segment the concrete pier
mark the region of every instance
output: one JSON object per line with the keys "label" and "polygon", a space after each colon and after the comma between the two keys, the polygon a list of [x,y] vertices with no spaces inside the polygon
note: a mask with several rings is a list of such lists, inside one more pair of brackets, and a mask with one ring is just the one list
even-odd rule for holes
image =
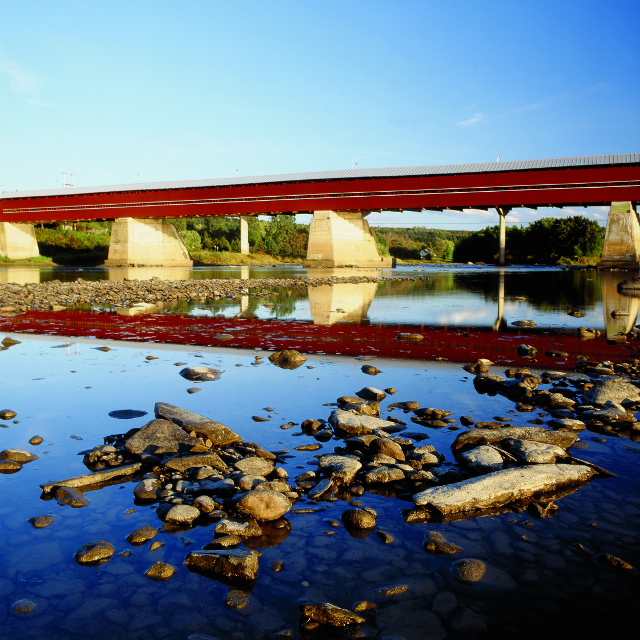
{"label": "concrete pier", "polygon": [[506,236],[506,232],[505,217],[509,213],[511,209],[507,207],[496,207],[496,210],[499,215],[499,258],[498,265],[505,265]]}
{"label": "concrete pier", "polygon": [[120,218],[113,223],[111,234],[109,253],[105,266],[126,266],[130,265],[147,266],[192,266],[193,263],[185,246],[173,225],[166,223],[161,219],[146,219]]}
{"label": "concrete pier", "polygon": [[311,221],[307,257],[303,263],[304,267],[335,267],[352,266],[370,268],[389,267],[393,266],[392,258],[382,258],[379,253],[369,225],[364,218],[370,211],[315,211]]}
{"label": "concrete pier", "polygon": [[608,217],[606,233],[601,260],[597,266],[602,269],[609,268],[631,270],[640,270],[640,227],[636,210],[633,202],[612,202]]}
{"label": "concrete pier", "polygon": [[40,255],[35,235],[34,224],[0,222],[0,256],[15,260],[32,258]]}
{"label": "concrete pier", "polygon": [[248,235],[248,217],[244,216],[239,217],[240,223],[240,253],[243,255],[249,255],[250,253]]}

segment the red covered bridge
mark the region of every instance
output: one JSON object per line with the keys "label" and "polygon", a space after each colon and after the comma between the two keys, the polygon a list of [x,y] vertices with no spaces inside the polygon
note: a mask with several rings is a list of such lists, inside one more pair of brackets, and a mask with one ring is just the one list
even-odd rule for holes
{"label": "red covered bridge", "polygon": [[[179,264],[180,257],[176,250],[177,236],[161,223],[164,218],[218,215],[241,217],[242,249],[248,251],[246,239],[246,215],[313,213],[308,254],[309,264],[336,266],[347,264],[372,267],[383,265],[364,217],[373,210],[398,211],[496,209],[504,231],[504,217],[513,208],[616,205],[612,211],[620,218],[612,229],[610,217],[607,242],[615,244],[612,256],[622,256],[624,261],[637,263],[640,237],[635,207],[640,200],[640,153],[444,166],[345,170],[210,180],[167,182],[7,193],[0,195],[0,252],[11,257],[12,231],[6,224],[15,225],[23,234],[27,231],[21,226],[40,222],[94,220],[123,220],[114,226],[110,261],[118,263]],[[620,237],[622,227],[631,229],[631,236]],[[501,259],[504,255],[504,232],[501,236]]]}

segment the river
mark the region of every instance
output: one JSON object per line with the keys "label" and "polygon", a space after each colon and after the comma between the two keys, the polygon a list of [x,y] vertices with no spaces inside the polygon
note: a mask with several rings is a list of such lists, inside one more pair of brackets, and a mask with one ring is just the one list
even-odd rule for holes
{"label": "river", "polygon": [[[26,450],[40,456],[15,473],[0,475],[4,498],[0,504],[0,591],[6,606],[0,611],[0,636],[9,638],[181,640],[324,637],[314,625],[302,626],[298,602],[302,598],[350,609],[357,600],[376,603],[353,638],[527,638],[605,632],[631,638],[640,631],[636,621],[637,571],[602,565],[594,557],[605,553],[640,567],[639,431],[581,430],[575,456],[608,469],[617,477],[598,478],[557,501],[558,515],[539,520],[522,509],[448,522],[407,524],[400,511],[412,504],[395,492],[371,486],[361,495],[344,491],[318,503],[302,498],[288,516],[289,535],[243,539],[242,547],[260,551],[258,581],[250,592],[229,594],[229,586],[189,571],[183,564],[188,553],[213,541],[216,518],[181,531],[161,531],[154,540],[164,543],[159,549],[131,545],[125,538],[140,526],[162,527],[154,504],[139,503],[132,494],[139,477],[86,492],[87,505],[76,509],[41,494],[40,485],[89,472],[80,453],[102,444],[105,437],[141,427],[153,419],[155,402],[169,403],[225,424],[243,438],[279,455],[290,480],[317,466],[319,456],[345,444],[340,440],[319,441],[299,427],[307,419],[326,421],[340,396],[352,396],[365,386],[398,390],[380,403],[384,412],[409,424],[404,433],[416,433],[445,456],[442,468],[458,468],[450,448],[464,415],[483,422],[503,418],[518,427],[549,420],[548,411],[520,412],[504,394],[478,394],[464,365],[487,353],[495,362],[490,371],[504,376],[505,367],[529,367],[532,372],[562,371],[539,387],[553,391],[558,379],[583,358],[618,361],[635,357],[635,343],[616,336],[633,330],[640,300],[618,294],[615,285],[627,275],[549,268],[435,267],[420,266],[366,273],[395,279],[356,284],[347,281],[306,288],[279,287],[269,299],[247,295],[210,301],[183,301],[122,309],[101,302],[49,315],[49,324],[33,321],[28,333],[10,330],[21,316],[0,318],[1,337],[17,341],[0,353],[3,375],[1,409],[15,411],[17,416],[2,421],[2,448]],[[0,284],[83,280],[344,277],[358,275],[354,270],[309,272],[299,267],[159,269],[78,269],[10,266],[0,268]],[[449,427],[431,428],[411,423],[411,415],[387,406],[405,400],[452,412]],[[356,504],[376,511],[376,531],[361,539],[339,524],[341,513]],[[108,563],[83,567],[73,560],[77,550],[96,538],[110,542],[116,550]],[[451,579],[451,566],[462,558],[476,558],[486,565],[486,579],[464,585]],[[288,342],[304,352],[308,361],[292,371],[271,365],[266,356]],[[429,554],[422,546],[426,531],[436,531],[464,550],[454,555]],[[514,350],[522,341],[568,352],[565,358],[540,355],[536,362],[519,357]],[[178,374],[184,366],[208,366],[221,372],[217,380],[194,384]],[[152,581],[143,574],[157,560],[173,565],[175,572],[167,582]],[[408,346],[394,337],[405,329],[423,334],[422,346]],[[51,526],[36,529],[27,520],[47,513],[55,517]],[[579,341],[575,332],[582,326],[602,332],[602,336]],[[127,408],[147,414],[124,420],[108,415]],[[35,610],[20,614],[11,607],[21,599],[35,604]],[[524,319],[537,323],[530,329],[512,324]],[[362,368],[373,364],[381,373],[369,376]],[[316,450],[298,450],[299,445],[320,445]],[[282,562],[282,570],[273,572],[270,562]],[[38,434],[43,444],[28,444]]]}

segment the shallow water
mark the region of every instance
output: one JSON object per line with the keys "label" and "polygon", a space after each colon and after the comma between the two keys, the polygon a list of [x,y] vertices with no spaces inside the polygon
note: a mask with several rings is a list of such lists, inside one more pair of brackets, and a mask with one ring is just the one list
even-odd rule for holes
{"label": "shallow water", "polygon": [[[161,533],[154,539],[166,544],[156,551],[131,546],[124,537],[142,525],[160,526],[154,507],[134,505],[132,481],[86,493],[91,504],[79,510],[41,499],[39,484],[87,472],[78,453],[103,443],[103,437],[141,426],[153,418],[154,402],[168,402],[222,422],[248,440],[272,451],[289,450],[286,468],[291,478],[314,466],[313,453],[293,449],[316,440],[282,424],[329,416],[334,400],[368,385],[399,390],[381,404],[410,400],[481,420],[508,415],[520,427],[536,415],[513,413],[513,403],[502,396],[477,395],[470,375],[453,363],[378,358],[369,362],[383,371],[374,378],[363,373],[358,358],[312,354],[299,370],[283,370],[268,364],[252,365],[256,351],[12,334],[20,343],[0,353],[3,375],[1,408],[17,410],[16,422],[3,421],[2,448],[28,449],[41,457],[14,474],[0,476],[4,499],[0,506],[0,592],[6,605],[0,612],[0,636],[10,638],[97,638],[184,639],[188,637],[262,638],[286,628],[298,635],[298,598],[307,597],[349,608],[357,600],[379,601],[381,612],[360,629],[364,638],[400,635],[406,638],[548,637],[559,631],[584,635],[602,629],[618,637],[634,637],[638,575],[596,564],[592,555],[606,552],[640,567],[640,480],[637,473],[640,445],[625,438],[582,432],[579,437],[589,447],[574,454],[617,473],[617,478],[597,479],[558,501],[559,513],[553,518],[534,520],[525,511],[441,524],[406,524],[399,511],[410,503],[366,492],[358,501],[379,513],[378,527],[394,537],[387,546],[375,533],[364,539],[352,538],[342,526],[333,529],[323,519],[337,519],[349,505],[343,500],[319,503],[326,510],[316,514],[290,514],[291,533],[280,545],[262,549],[258,580],[247,607],[239,611],[223,605],[227,586],[189,572],[183,565],[186,554],[213,540],[214,524],[176,535]],[[461,327],[474,313],[491,327],[500,297],[500,275],[486,270],[438,271],[427,271],[443,293],[435,296],[415,282],[402,293],[379,285],[367,309],[367,317],[435,324],[466,312]],[[504,317],[552,321],[555,325],[604,327],[602,285],[595,272],[558,272],[546,282],[544,272],[515,271],[504,273]],[[518,586],[499,595],[451,593],[447,567],[461,557],[477,557],[507,573]],[[108,539],[117,551],[110,561],[97,567],[80,567],[72,556],[83,545],[93,539]],[[200,384],[200,393],[186,393],[193,384],[180,377],[176,362],[221,369],[220,380]],[[435,556],[423,551],[422,542],[426,530],[436,530],[465,549],[459,556]],[[428,429],[409,423],[408,431],[420,431],[452,463],[450,445],[458,431]],[[174,565],[177,573],[167,582],[152,582],[142,574],[158,559]],[[35,613],[15,615],[9,606],[23,597],[37,604]],[[129,420],[111,419],[109,411],[139,408],[149,415]],[[46,529],[34,529],[26,519],[49,512],[57,519]],[[400,584],[409,586],[403,594],[385,598],[374,590]],[[585,309],[591,316],[578,320],[564,315],[573,308]],[[270,560],[282,560],[285,568],[277,574],[269,569]],[[342,443],[332,439],[316,453],[328,452]],[[45,439],[38,447],[27,443],[36,433]],[[210,313],[206,308],[193,304],[191,313]],[[304,304],[288,317],[303,317]],[[252,416],[272,417],[266,422],[253,422]],[[127,558],[117,555],[127,547],[133,551]],[[96,350],[107,343],[112,351]]]}

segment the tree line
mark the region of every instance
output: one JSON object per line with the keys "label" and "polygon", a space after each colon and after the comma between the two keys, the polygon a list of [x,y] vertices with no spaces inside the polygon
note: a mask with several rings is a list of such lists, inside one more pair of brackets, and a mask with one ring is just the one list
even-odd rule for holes
{"label": "tree line", "polygon": [[[578,260],[601,255],[606,229],[596,222],[579,215],[565,218],[545,218],[532,222],[526,227],[506,226],[506,242],[505,259],[512,263],[532,263],[555,264],[564,260]],[[499,225],[494,225],[470,234],[456,245],[453,254],[454,262],[496,262],[499,252]]]}

